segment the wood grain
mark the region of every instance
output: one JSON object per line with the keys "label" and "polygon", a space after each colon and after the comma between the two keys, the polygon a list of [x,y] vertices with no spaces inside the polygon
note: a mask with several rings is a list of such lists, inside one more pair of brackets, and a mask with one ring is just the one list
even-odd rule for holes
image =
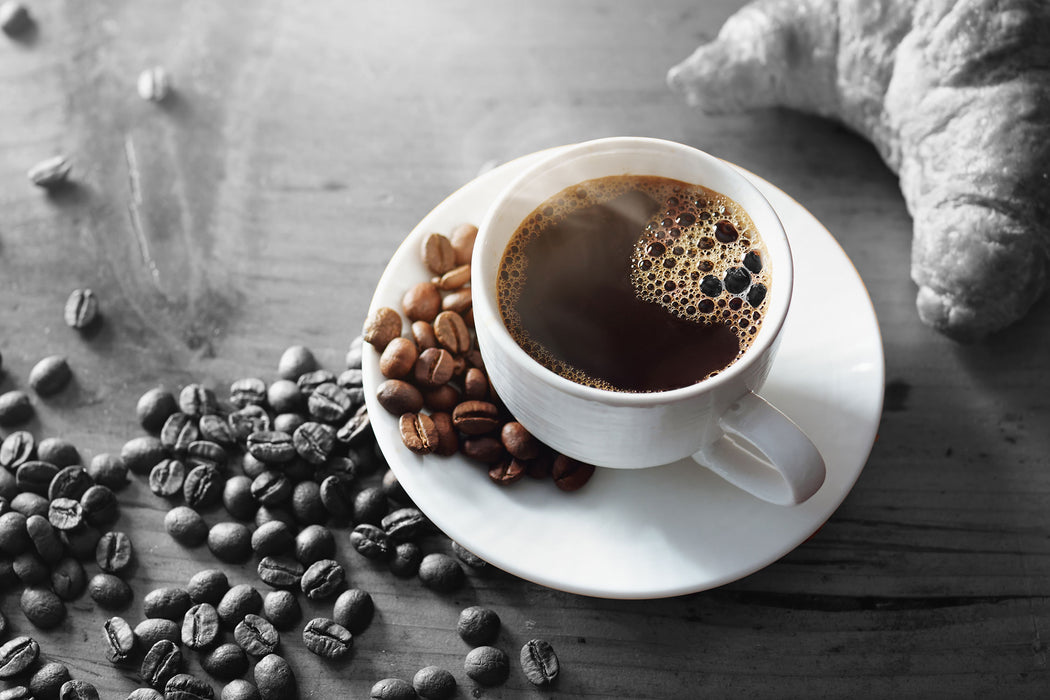
{"label": "wood grain", "polygon": [[[1050,344],[1050,308],[1043,300],[1025,322],[978,347],[958,346],[919,324],[908,274],[911,224],[893,177],[870,146],[833,123],[782,111],[709,119],[690,111],[663,87],[665,70],[714,33],[740,2],[496,2],[310,3],[99,0],[88,4],[38,0],[29,5],[37,24],[28,37],[0,42],[0,390],[23,387],[34,361],[53,352],[68,356],[76,382],[56,397],[36,402],[37,416],[28,426],[37,436],[62,435],[75,442],[86,460],[141,433],[134,420],[134,402],[148,387],[202,381],[222,391],[238,376],[274,377],[280,351],[294,343],[310,345],[326,367],[339,370],[349,341],[358,333],[373,287],[398,243],[428,210],[483,169],[541,148],[613,134],[651,135],[689,143],[731,160],[779,185],[821,219],[848,253],[868,287],[883,331],[889,389],[878,440],[859,483],[836,514],[812,539],[769,568],[716,590],[656,602],[596,600],[548,590],[496,571],[473,573],[464,591],[443,597],[367,563],[338,538],[351,583],[373,593],[379,613],[347,662],[328,666],[307,652],[294,633],[281,640],[305,698],[364,697],[374,681],[435,664],[451,669],[460,683],[458,697],[673,698],[698,697],[1048,697],[1050,686],[1044,635],[1050,622],[1050,434],[1045,430],[1050,384],[1043,348]],[[549,638],[562,658],[563,674],[553,691],[533,690],[518,671],[499,689],[476,688],[461,670],[466,647],[453,632],[457,613],[470,603],[493,607],[504,619],[500,644],[513,655],[529,637]],[[132,532],[139,556],[129,619],[138,620],[142,595],[156,585],[183,584],[194,571],[215,564],[205,549],[180,549],[162,531],[164,504],[137,478],[121,495],[121,528]],[[59,630],[38,634],[44,650],[111,698],[124,697],[138,683],[133,671],[110,667],[97,648],[104,613],[83,597]],[[97,332],[82,337],[62,324],[63,301],[74,287],[92,287],[102,302],[104,320]],[[56,152],[73,160],[75,186],[48,196],[25,181],[26,169]],[[134,93],[138,71],[159,63],[172,74],[176,93],[162,105],[144,102]],[[17,606],[17,591],[6,591],[1,607],[15,632],[30,631]],[[235,582],[253,580],[253,567],[226,566]]]}

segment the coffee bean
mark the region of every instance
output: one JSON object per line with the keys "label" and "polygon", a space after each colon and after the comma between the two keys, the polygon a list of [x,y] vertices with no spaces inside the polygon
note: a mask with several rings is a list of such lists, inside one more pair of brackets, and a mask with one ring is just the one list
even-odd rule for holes
{"label": "coffee bean", "polygon": [[320,385],[309,395],[307,401],[309,414],[317,420],[327,423],[337,423],[345,419],[353,407],[353,401],[349,392],[333,382],[328,382]]}
{"label": "coffee bean", "polygon": [[424,388],[435,388],[446,383],[451,380],[455,371],[455,360],[449,352],[442,348],[430,348],[420,353],[413,370],[413,377],[417,386]]}
{"label": "coffee bean", "polygon": [[430,416],[422,413],[406,413],[400,416],[398,425],[402,442],[413,454],[424,455],[432,453],[437,448],[438,436],[436,427]]}
{"label": "coffee bean", "polygon": [[0,394],[0,425],[9,426],[25,422],[33,415],[34,410],[28,394],[20,390],[11,390]]}
{"label": "coffee bean", "polygon": [[85,589],[87,583],[85,570],[77,560],[71,557],[65,557],[52,567],[50,578],[52,590],[64,601],[70,601],[80,597]]}
{"label": "coffee bean", "polygon": [[259,526],[251,535],[251,547],[256,556],[263,557],[285,554],[290,551],[294,543],[294,536],[290,528],[284,523],[280,521],[272,521]]}
{"label": "coffee bean", "polygon": [[508,485],[521,479],[525,474],[525,468],[522,462],[507,455],[499,462],[489,468],[488,473],[490,480],[499,485]]}
{"label": "coffee bean", "polygon": [[180,411],[176,411],[168,416],[160,430],[159,437],[160,443],[176,455],[184,455],[190,443],[200,438],[198,423],[198,418],[190,416]]}
{"label": "coffee bean", "polygon": [[435,388],[429,389],[422,392],[424,400],[424,405],[432,412],[450,412],[460,403],[461,399],[459,390],[451,384],[445,384]]}
{"label": "coffee bean", "polygon": [[436,275],[441,275],[453,268],[456,263],[456,254],[451,242],[447,237],[440,233],[429,233],[424,239],[422,246],[422,258],[425,265],[430,272]]}
{"label": "coffee bean", "polygon": [[262,615],[278,630],[287,630],[297,624],[301,618],[301,608],[293,592],[288,590],[275,590],[269,592],[264,596],[262,608]]}
{"label": "coffee bean", "polygon": [[471,679],[484,686],[493,686],[500,685],[508,679],[510,666],[509,658],[505,652],[495,647],[489,646],[480,646],[467,653],[464,663],[464,670]]}
{"label": "coffee bean", "polygon": [[370,690],[370,696],[371,700],[415,700],[417,696],[413,686],[405,680],[398,678],[386,678],[375,683]]}
{"label": "coffee bean", "polygon": [[559,454],[554,460],[552,468],[552,477],[557,487],[564,491],[575,491],[584,486],[591,478],[595,470],[595,466]]}
{"label": "coffee bean", "polygon": [[208,440],[203,439],[193,441],[187,446],[185,458],[187,466],[192,467],[205,465],[220,468],[226,465],[228,456],[224,448],[220,444]]}
{"label": "coffee bean", "polygon": [[183,645],[190,649],[199,650],[210,647],[218,639],[219,631],[219,618],[215,607],[208,603],[199,603],[190,608],[184,615],[180,634],[180,638]]}
{"label": "coffee bean", "polygon": [[353,514],[353,497],[350,479],[338,474],[334,474],[326,477],[321,483],[319,489],[319,497],[324,507],[331,516],[343,520],[348,520]]}
{"label": "coffee bean", "polygon": [[379,385],[377,392],[377,399],[381,406],[393,415],[399,416],[408,413],[417,413],[422,409],[424,404],[423,397],[418,388],[407,382],[395,379],[388,379]]}
{"label": "coffee bean", "polygon": [[459,314],[470,324],[470,313],[472,305],[472,293],[470,287],[458,290],[446,294],[442,301],[442,308],[445,310],[453,311]]}
{"label": "coffee bean", "polygon": [[88,592],[93,601],[102,608],[108,610],[115,610],[124,608],[130,603],[133,593],[127,583],[113,574],[99,573],[92,577],[88,584]]}
{"label": "coffee bean", "polygon": [[414,341],[403,337],[398,337],[390,341],[382,352],[379,362],[380,370],[384,377],[395,379],[400,379],[406,376],[413,368],[418,357],[419,351]]}
{"label": "coffee bean", "polygon": [[449,234],[449,238],[456,253],[456,258],[457,264],[461,265],[470,263],[471,261],[474,244],[478,231],[475,225],[468,223],[461,223],[452,229]]}
{"label": "coffee bean", "polygon": [[95,484],[85,491],[79,502],[81,506],[84,520],[91,526],[104,526],[119,518],[119,505],[116,496],[111,489],[103,485]]}
{"label": "coffee bean", "polygon": [[214,525],[208,532],[207,541],[208,547],[212,554],[221,561],[231,563],[238,563],[246,561],[251,555],[251,532],[244,524],[235,522],[221,522]]}
{"label": "coffee bean", "polygon": [[471,268],[469,264],[464,264],[449,270],[438,279],[437,284],[438,288],[443,291],[449,291],[461,289],[469,283],[471,279]]}
{"label": "coffee bean", "polygon": [[71,678],[68,668],[65,664],[55,661],[51,661],[41,665],[33,674],[29,680],[28,687],[30,693],[35,700],[57,700],[62,685]]}
{"label": "coffee bean", "polygon": [[266,392],[266,400],[274,411],[279,414],[284,413],[298,413],[304,404],[304,398],[296,382],[288,379],[279,379],[270,384]]}
{"label": "coffee bean", "polygon": [[417,695],[423,700],[448,700],[455,695],[457,684],[454,676],[448,670],[435,666],[428,666],[418,670],[413,679],[412,684]]}
{"label": "coffee bean", "polygon": [[379,487],[367,487],[358,492],[354,502],[354,519],[359,523],[379,525],[382,519],[388,513],[388,505],[385,492]]}
{"label": "coffee bean", "polygon": [[431,529],[431,523],[418,509],[411,507],[406,507],[391,512],[381,520],[381,526],[393,542],[407,541],[425,533]]}
{"label": "coffee bean", "polygon": [[121,663],[127,661],[134,651],[136,640],[135,635],[129,623],[123,617],[112,617],[103,624],[103,633],[106,655],[111,663]]}
{"label": "coffee bean", "polygon": [[434,425],[437,437],[436,445],[433,453],[442,456],[450,456],[456,453],[459,449],[459,437],[453,424],[451,414],[441,411],[436,411],[430,414],[430,418]]}
{"label": "coffee bean", "polygon": [[382,352],[390,341],[400,336],[402,332],[402,320],[397,311],[388,307],[380,307],[371,313],[366,320],[363,329],[363,340],[373,346],[377,351]]}
{"label": "coffee bean", "polygon": [[[35,700],[32,697],[31,692],[26,686],[12,686],[0,691],[0,700]],[[3,6],[0,6],[0,11],[3,11]]]}
{"label": "coffee bean", "polygon": [[362,555],[370,559],[386,559],[392,554],[393,544],[385,531],[374,525],[362,523],[355,527],[350,536],[351,545]]}
{"label": "coffee bean", "polygon": [[0,444],[0,467],[12,471],[24,463],[34,458],[36,447],[36,440],[30,431],[20,430],[10,433]]}
{"label": "coffee bean", "polygon": [[267,396],[267,387],[264,381],[258,378],[252,377],[247,377],[235,381],[231,384],[229,397],[230,403],[239,408],[243,408],[249,405],[265,405]]}
{"label": "coffee bean", "polygon": [[146,391],[139,399],[136,406],[136,416],[141,426],[149,432],[156,432],[160,431],[170,416],[178,411],[178,404],[173,394],[161,387],[155,387]]}
{"label": "coffee bean", "polygon": [[402,297],[402,307],[406,317],[411,321],[423,320],[429,322],[433,322],[436,316],[441,309],[441,294],[437,285],[432,282],[421,282],[409,288]]}
{"label": "coffee bean", "polygon": [[250,454],[261,461],[272,464],[284,463],[289,461],[295,457],[297,453],[291,435],[283,432],[268,430],[254,432],[246,437],[246,448]]}
{"label": "coffee bean", "polygon": [[282,354],[278,362],[277,371],[279,376],[284,379],[295,380],[302,374],[316,370],[318,366],[317,360],[310,349],[302,345],[295,345],[287,348]]}
{"label": "coffee bean", "polygon": [[260,700],[259,692],[255,685],[243,679],[236,679],[231,681],[222,689],[221,696],[221,700]]}
{"label": "coffee bean", "polygon": [[228,591],[230,586],[226,575],[223,571],[216,569],[207,569],[196,572],[189,580],[186,589],[193,604],[207,603],[214,606],[218,604],[224,594]]}
{"label": "coffee bean", "polygon": [[539,441],[520,424],[516,421],[512,421],[503,425],[501,429],[501,439],[508,453],[513,457],[520,460],[531,460],[539,456]]}
{"label": "coffee bean", "polygon": [[314,480],[303,480],[296,484],[292,491],[291,504],[292,511],[298,523],[309,524],[320,524],[327,519],[328,513],[320,497],[320,485]]}
{"label": "coffee bean", "polygon": [[9,555],[17,555],[25,551],[33,544],[27,530],[27,518],[22,513],[11,511],[0,515],[0,552]]}
{"label": "coffee bean", "polygon": [[46,517],[50,503],[47,498],[38,494],[27,491],[17,493],[8,504],[9,510],[17,512],[21,514],[27,518],[33,515],[41,515]]}
{"label": "coffee bean", "polygon": [[57,393],[65,387],[72,377],[72,372],[65,357],[54,355],[43,358],[31,369],[28,379],[30,387],[40,396],[50,396]]}
{"label": "coffee bean", "polygon": [[64,309],[64,321],[69,327],[80,330],[90,327],[99,315],[99,304],[98,299],[91,289],[83,288],[73,289],[67,299]]}
{"label": "coffee bean", "polygon": [[117,531],[111,531],[102,535],[96,547],[95,561],[103,571],[114,574],[124,573],[131,565],[133,557],[133,547],[130,537],[125,533]]}
{"label": "coffee bean", "polygon": [[256,432],[266,432],[273,429],[271,418],[264,408],[256,405],[249,405],[241,409],[232,412],[228,415],[227,420],[232,435],[238,442],[244,441],[252,434]]}
{"label": "coffee bean", "polygon": [[174,621],[181,621],[193,603],[187,591],[177,587],[169,586],[153,589],[144,596],[142,603],[143,614],[148,617],[168,619]]}
{"label": "coffee bean", "polygon": [[461,316],[453,311],[442,311],[435,319],[433,326],[435,337],[439,345],[453,355],[459,355],[469,350],[472,342],[469,329]]}
{"label": "coffee bean", "polygon": [[[351,446],[359,445],[366,442],[373,434],[371,425],[367,409],[367,406],[362,406],[336,431],[336,439],[345,444]],[[420,401],[422,401],[422,396],[420,395]]]}
{"label": "coffee bean", "polygon": [[430,553],[423,558],[419,570],[419,578],[424,586],[440,593],[446,593],[451,592],[461,587],[465,580],[465,575],[461,566],[451,557],[443,553]]}
{"label": "coffee bean", "polygon": [[236,626],[234,632],[235,641],[248,655],[259,658],[275,652],[280,640],[278,632],[270,622],[256,614],[248,614]]}
{"label": "coffee bean", "polygon": [[207,508],[218,503],[221,499],[223,484],[222,475],[214,465],[204,464],[193,468],[187,473],[183,485],[183,496],[187,505],[194,509],[200,509]]}
{"label": "coffee bean", "polygon": [[164,522],[165,528],[171,538],[180,544],[187,547],[196,547],[203,543],[208,535],[208,528],[203,518],[198,512],[187,506],[176,506],[165,515]]}
{"label": "coffee bean", "polygon": [[60,700],[99,700],[100,697],[97,689],[89,682],[77,679],[72,679],[65,682],[60,689],[59,696]]}
{"label": "coffee bean", "polygon": [[302,635],[305,646],[313,653],[327,659],[337,659],[346,656],[352,648],[353,638],[350,632],[343,626],[328,618],[314,618],[305,624]]}
{"label": "coffee bean", "polygon": [[199,417],[203,415],[218,413],[218,401],[212,390],[200,384],[192,383],[183,387],[179,394],[178,400],[180,411],[191,417]]}
{"label": "coffee bean", "polygon": [[94,485],[94,481],[83,467],[76,465],[71,465],[60,469],[50,482],[47,495],[50,500],[63,497],[79,500],[88,489]]}
{"label": "coffee bean", "polygon": [[560,670],[559,660],[551,644],[545,640],[534,639],[527,642],[522,648],[520,654],[520,661],[522,669],[527,679],[534,685],[541,687],[550,686],[556,679]]}
{"label": "coffee bean", "polygon": [[50,502],[48,516],[49,521],[56,529],[63,530],[72,530],[78,527],[84,522],[83,513],[83,509],[79,501],[67,498],[60,498]]}
{"label": "coffee bean", "polygon": [[295,537],[295,558],[305,565],[311,565],[321,560],[333,558],[336,550],[334,537],[331,531],[327,527],[317,524],[312,524],[302,529]]}
{"label": "coffee bean", "polygon": [[456,541],[451,541],[451,547],[453,552],[460,561],[465,565],[473,569],[482,569],[488,566],[487,562],[468,550]]}
{"label": "coffee bean", "polygon": [[[41,629],[48,630],[56,627],[66,618],[66,606],[60,597],[49,588],[30,586],[23,590],[20,599],[20,606],[26,618],[35,626]],[[43,576],[47,576],[46,569]]]}
{"label": "coffee bean", "polygon": [[35,552],[27,551],[17,556],[12,563],[12,567],[15,574],[22,584],[29,586],[35,586],[42,583],[48,579],[48,570],[47,566],[39,557]]}
{"label": "coffee bean", "polygon": [[314,421],[307,421],[298,427],[292,435],[293,444],[298,454],[310,464],[319,465],[323,464],[331,454],[335,441],[336,429],[329,425]]}
{"label": "coffee bean", "polygon": [[79,466],[82,460],[76,447],[72,442],[60,437],[49,437],[39,441],[37,448],[37,459],[54,465],[60,469],[74,465]]}
{"label": "coffee bean", "polygon": [[146,653],[140,666],[140,675],[143,681],[154,688],[163,688],[172,677],[181,672],[183,662],[182,655],[176,644],[168,640],[159,640]]}
{"label": "coffee bean", "polygon": [[394,547],[393,554],[388,563],[389,570],[395,575],[404,578],[414,577],[418,574],[419,568],[423,557],[423,553],[419,546],[412,542],[402,542]]}
{"label": "coffee bean", "polygon": [[186,472],[183,462],[177,459],[165,459],[153,467],[149,474],[148,483],[150,490],[156,495],[167,498],[174,497],[182,493]]}
{"label": "coffee bean", "polygon": [[261,504],[257,509],[254,518],[254,522],[257,527],[272,521],[279,521],[284,523],[289,527],[294,529],[297,525],[292,514],[285,508],[276,506],[270,507]]}
{"label": "coffee bean", "polygon": [[163,694],[152,688],[141,687],[134,690],[129,694],[127,700],[164,700]]}
{"label": "coffee bean", "polygon": [[93,558],[97,543],[101,536],[101,532],[88,524],[78,529],[58,532],[69,554],[83,562]]}
{"label": "coffee bean", "polygon": [[181,643],[181,625],[173,620],[162,618],[148,617],[137,624],[133,629],[140,648],[149,650],[157,641],[167,640],[177,644]]}
{"label": "coffee bean", "polygon": [[337,380],[335,376],[331,371],[324,369],[318,369],[301,374],[297,379],[296,382],[303,396],[307,398],[321,385],[327,383],[333,383]]}
{"label": "coffee bean", "polygon": [[35,640],[27,636],[17,636],[0,646],[0,679],[9,679],[18,675],[31,666],[37,659],[39,655],[39,645]]}
{"label": "coffee bean", "polygon": [[249,663],[244,650],[234,643],[222,643],[200,658],[201,667],[209,674],[216,678],[223,680],[233,679],[243,675],[248,669]]}
{"label": "coffee bean", "polygon": [[214,700],[214,691],[208,683],[189,674],[181,673],[170,678],[165,685],[164,700]]}
{"label": "coffee bean", "polygon": [[120,458],[130,471],[139,474],[146,474],[161,460],[168,457],[167,450],[161,440],[152,436],[139,436],[126,442],[121,450]]}
{"label": "coffee bean", "polygon": [[302,564],[290,557],[280,556],[266,556],[258,563],[257,572],[261,581],[274,588],[293,588],[299,586],[305,570]]}
{"label": "coffee bean", "polygon": [[490,609],[479,606],[471,606],[461,611],[458,619],[456,628],[459,635],[465,642],[473,647],[488,645],[494,642],[499,632],[501,625],[501,621],[497,613]]}
{"label": "coffee bean", "polygon": [[351,634],[359,634],[367,629],[373,618],[375,607],[371,595],[360,589],[347,589],[341,593],[334,603],[332,616],[335,622],[347,629]]}
{"label": "coffee bean", "polygon": [[499,410],[495,405],[489,402],[471,400],[459,404],[452,413],[453,424],[456,429],[468,435],[480,435],[494,431],[500,427]]}
{"label": "coffee bean", "polygon": [[[237,443],[237,439],[227,420],[218,414],[210,414],[199,417],[198,429],[202,439],[225,448],[234,447]],[[227,456],[224,452],[221,456],[223,464]]]}
{"label": "coffee bean", "polygon": [[438,346],[438,342],[434,328],[432,324],[425,321],[414,321],[411,326],[411,332],[417,349],[417,353],[426,349]]}
{"label": "coffee bean", "polygon": [[253,587],[246,584],[238,584],[230,588],[223,596],[216,608],[220,619],[223,624],[232,628],[248,614],[257,614],[261,608],[262,602],[262,595]]}
{"label": "coffee bean", "polygon": [[497,438],[487,435],[464,439],[460,445],[460,452],[469,459],[482,463],[491,465],[499,463],[506,455],[506,451],[501,441]]}
{"label": "coffee bean", "polygon": [[19,490],[35,493],[47,497],[48,489],[52,480],[59,471],[57,467],[49,462],[38,460],[30,460],[19,466],[15,472],[16,484]]}
{"label": "coffee bean", "polygon": [[241,520],[250,520],[254,515],[257,505],[254,497],[251,492],[251,479],[244,475],[238,474],[227,479],[223,487],[222,498],[223,506],[230,515]]}
{"label": "coffee bean", "polygon": [[35,513],[26,518],[26,531],[36,552],[45,563],[53,565],[60,561],[64,555],[64,547],[55,530],[46,517]]}
{"label": "coffee bean", "polygon": [[343,586],[345,579],[345,571],[339,563],[332,559],[322,559],[311,564],[303,574],[300,583],[300,587],[304,594],[312,600],[322,600],[335,594]]}

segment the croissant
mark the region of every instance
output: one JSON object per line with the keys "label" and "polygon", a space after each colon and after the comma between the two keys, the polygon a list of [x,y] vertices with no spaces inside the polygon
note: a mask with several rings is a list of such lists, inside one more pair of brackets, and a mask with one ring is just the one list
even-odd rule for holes
{"label": "croissant", "polygon": [[836,119],[871,141],[898,179],[914,225],[910,276],[918,286],[917,307],[921,320],[950,337],[966,341],[980,338],[1020,320],[1045,289],[1050,245],[1050,3],[1045,0],[757,0],[730,17],[716,37],[668,72],[668,84],[689,102],[712,114],[779,105]]}

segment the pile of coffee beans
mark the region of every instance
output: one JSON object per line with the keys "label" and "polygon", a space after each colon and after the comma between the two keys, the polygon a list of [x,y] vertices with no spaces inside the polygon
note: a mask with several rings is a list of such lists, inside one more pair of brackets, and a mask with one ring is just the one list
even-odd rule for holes
{"label": "pile of coffee beans", "polygon": [[[593,474],[595,467],[559,454],[540,442],[509,414],[489,382],[474,333],[470,281],[470,259],[477,227],[463,223],[448,234],[432,233],[424,239],[421,260],[434,279],[411,286],[403,295],[401,312],[387,306],[374,310],[365,322],[363,337],[380,354],[379,365],[385,380],[377,389],[377,399],[383,408],[398,418],[403,445],[415,454],[449,456],[458,453],[486,467],[491,481],[501,485],[512,484],[526,475],[538,479],[552,479],[560,489],[571,492],[584,486]],[[411,337],[403,336],[402,312],[410,325]]]}
{"label": "pile of coffee beans", "polygon": [[[63,700],[99,700],[99,693],[93,685],[83,680],[73,679],[67,666],[57,661],[44,661],[39,643],[31,637],[22,635],[11,638],[0,646],[0,679],[9,684],[7,688],[0,692],[0,700],[22,700],[56,698]],[[7,621],[0,614],[0,635],[4,630]]]}

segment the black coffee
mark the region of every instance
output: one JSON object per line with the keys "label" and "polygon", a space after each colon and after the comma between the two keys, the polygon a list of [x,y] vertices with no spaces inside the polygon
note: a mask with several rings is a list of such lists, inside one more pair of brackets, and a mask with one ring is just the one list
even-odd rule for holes
{"label": "black coffee", "polygon": [[496,282],[502,320],[518,344],[545,367],[577,383],[623,392],[663,391],[690,385],[723,371],[748,349],[760,325],[770,281],[769,258],[752,220],[742,208],[726,196],[703,187],[661,177],[622,175],[590,180],[564,190],[539,206],[518,228],[505,249]]}

